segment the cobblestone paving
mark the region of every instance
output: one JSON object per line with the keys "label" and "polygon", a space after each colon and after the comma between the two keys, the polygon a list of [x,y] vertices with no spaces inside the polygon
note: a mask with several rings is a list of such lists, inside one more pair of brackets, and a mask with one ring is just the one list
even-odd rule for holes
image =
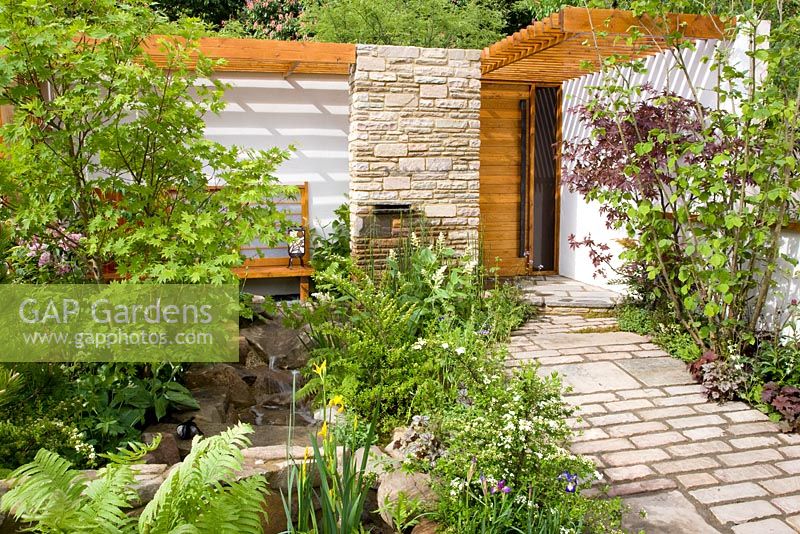
{"label": "cobblestone paving", "polygon": [[[612,495],[623,497],[631,508],[626,527],[645,530],[648,534],[703,533],[769,534],[800,532],[800,435],[783,434],[763,414],[737,401],[721,405],[707,402],[681,362],[670,357],[644,337],[632,333],[614,332],[615,320],[589,309],[550,310],[516,332],[512,337],[510,367],[525,361],[539,361],[542,373],[558,372],[573,390],[565,399],[581,409],[573,424],[580,432],[572,451],[592,457],[603,474]],[[639,512],[642,508],[648,513],[644,519]]]}

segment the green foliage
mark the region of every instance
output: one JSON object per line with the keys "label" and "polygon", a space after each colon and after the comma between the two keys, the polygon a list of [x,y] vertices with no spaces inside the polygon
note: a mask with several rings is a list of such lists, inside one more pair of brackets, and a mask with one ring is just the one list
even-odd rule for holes
{"label": "green foliage", "polygon": [[37,451],[42,448],[56,452],[78,466],[95,467],[101,460],[97,454],[112,449],[127,441],[138,439],[142,427],[147,423],[159,420],[171,409],[192,409],[198,406],[189,391],[178,382],[183,367],[164,363],[153,365],[108,364],[53,365],[21,364],[16,366],[20,377],[11,403],[0,403],[0,466],[14,468],[33,459]]}
{"label": "green foliage", "polygon": [[306,31],[315,39],[321,41],[452,48],[480,48],[499,40],[502,23],[502,13],[489,4],[473,0],[390,0],[382,2],[367,0],[346,0],[312,1],[307,4],[301,20]]}
{"label": "green foliage", "polygon": [[174,20],[183,16],[187,16],[199,18],[213,27],[218,27],[223,26],[225,22],[236,17],[246,4],[246,0],[159,0],[155,3],[154,7],[167,15]]}
{"label": "green foliage", "polygon": [[19,373],[10,368],[0,367],[0,406],[1,406],[11,403],[15,398],[15,394],[22,388],[22,378]]}
{"label": "green foliage", "polygon": [[753,374],[756,380],[762,383],[773,382],[783,386],[800,386],[800,345],[793,338],[782,343],[766,342],[761,345],[756,352],[752,364]]}
{"label": "green foliage", "polygon": [[404,491],[400,491],[393,502],[385,502],[379,508],[380,511],[385,511],[391,519],[391,525],[396,533],[401,534],[410,530],[419,523],[422,518],[429,514],[425,512],[422,502],[417,498],[409,498]]}
{"label": "green foliage", "polygon": [[[388,259],[385,271],[377,281],[347,259],[332,263],[326,270],[316,272],[317,301],[315,308],[295,307],[297,323],[310,325],[313,344],[311,366],[326,362],[330,392],[341,395],[357,414],[368,418],[380,398],[381,402],[378,430],[383,436],[410,420],[413,414],[435,412],[457,399],[460,389],[468,385],[479,387],[486,372],[502,367],[505,352],[497,344],[527,317],[529,308],[520,302],[518,292],[499,283],[490,291],[483,290],[484,274],[471,254],[458,257],[440,242],[427,245],[413,233],[404,245]],[[309,368],[304,372],[309,379],[300,395],[320,394],[320,379]]]}
{"label": "green foliage", "polygon": [[[201,26],[186,21],[169,26],[140,0],[123,7],[113,0],[86,2],[31,0],[1,0],[0,9],[0,104],[15,106],[13,120],[1,128],[0,193],[10,201],[2,203],[0,219],[10,221],[14,241],[34,252],[30,260],[41,266],[56,262],[52,252],[68,248],[71,263],[55,265],[60,269],[70,268],[75,276],[101,280],[103,267],[113,264],[120,276],[162,282],[222,282],[233,278],[230,268],[241,263],[239,247],[257,237],[269,246],[279,243],[283,236],[280,223],[286,221],[273,199],[293,192],[278,186],[272,172],[289,154],[282,150],[251,151],[222,145],[205,139],[203,115],[223,110],[222,83],[202,84],[199,79],[210,79],[215,63],[199,54],[194,38],[202,33]],[[171,34],[157,43],[166,52],[166,68],[157,65],[142,52],[143,39],[155,34]],[[214,193],[206,189],[209,177],[227,185]],[[190,68],[188,58],[198,58]]]}
{"label": "green foliage", "polygon": [[326,231],[327,225],[320,235],[315,231],[313,237],[313,251],[311,263],[316,270],[325,270],[332,264],[350,256],[350,213],[348,204],[342,204],[334,212],[336,217],[330,224],[330,231]]}
{"label": "green foliage", "polygon": [[654,331],[654,325],[651,311],[635,305],[628,304],[617,307],[616,315],[620,331],[633,332],[643,335],[648,335]]}
{"label": "green foliage", "polygon": [[115,461],[98,471],[97,479],[88,481],[63,458],[47,450],[41,449],[32,463],[22,466],[10,476],[16,481],[0,503],[0,510],[11,513],[20,521],[31,524],[31,531],[45,533],[68,532],[93,532],[158,534],[172,532],[223,533],[262,532],[262,504],[267,484],[260,475],[234,481],[233,475],[242,468],[243,459],[240,449],[249,445],[247,434],[253,431],[247,424],[240,424],[216,436],[206,438],[194,437],[192,450],[179,467],[172,470],[137,520],[127,515],[137,496],[132,487],[134,483],[135,463],[158,445],[157,441],[148,446],[137,445],[109,456]]}
{"label": "green foliage", "polygon": [[[282,496],[288,533],[322,532],[334,534],[348,534],[362,531],[361,520],[367,495],[375,480],[374,474],[368,472],[369,448],[375,440],[376,418],[379,412],[376,403],[371,424],[366,425],[364,438],[365,448],[363,454],[358,454],[362,432],[356,415],[351,422],[335,422],[329,425],[328,421],[334,420],[346,410],[341,396],[327,397],[327,366],[324,362],[314,370],[322,389],[323,415],[324,424],[318,435],[322,440],[321,445],[315,436],[311,436],[311,447],[306,449],[306,457],[301,461],[294,461],[290,470],[287,490]],[[319,492],[314,489],[315,481],[319,481]],[[320,510],[318,515],[316,506],[318,502]],[[333,425],[338,431],[330,431]]]}
{"label": "green foliage", "polygon": [[433,463],[432,472],[441,483],[438,489],[440,500],[438,516],[449,532],[619,532],[621,509],[619,500],[595,501],[581,496],[581,490],[587,488],[599,476],[590,460],[572,455],[568,450],[571,431],[565,420],[575,411],[561,400],[561,385],[557,376],[539,378],[534,367],[518,370],[510,379],[503,371],[486,375],[487,387],[468,390],[470,402],[455,406],[444,413],[440,432],[447,452]]}
{"label": "green foliage", "polygon": [[266,489],[266,481],[259,475],[236,481],[234,475],[241,470],[243,463],[241,449],[251,445],[247,435],[253,431],[249,425],[241,423],[218,435],[207,438],[197,436],[193,439],[191,452],[176,469],[172,470],[140,516],[138,522],[138,531],[144,534],[151,534],[173,532],[179,528],[188,531],[210,533],[219,532],[223,533],[262,532],[262,504]]}

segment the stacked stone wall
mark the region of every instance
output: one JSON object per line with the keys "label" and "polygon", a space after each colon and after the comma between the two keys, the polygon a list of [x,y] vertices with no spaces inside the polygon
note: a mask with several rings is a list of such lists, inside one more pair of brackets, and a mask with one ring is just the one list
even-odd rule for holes
{"label": "stacked stone wall", "polygon": [[[459,250],[477,242],[479,221],[480,77],[480,51],[368,45],[358,45],[356,66],[351,77],[349,152],[351,224],[353,254],[363,262],[368,260],[379,262],[407,231],[408,221],[422,221],[434,236],[443,233],[449,245]],[[388,212],[393,221],[376,221],[378,212]]]}

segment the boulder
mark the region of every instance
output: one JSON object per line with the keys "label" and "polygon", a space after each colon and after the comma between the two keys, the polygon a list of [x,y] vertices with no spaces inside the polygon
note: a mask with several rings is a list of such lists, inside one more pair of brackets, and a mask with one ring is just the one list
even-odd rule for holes
{"label": "boulder", "polygon": [[228,388],[222,386],[206,386],[208,387],[193,388],[191,392],[193,396],[199,405],[199,409],[178,414],[177,417],[180,421],[184,421],[193,416],[198,424],[209,423],[224,423],[229,404]]}
{"label": "boulder", "polygon": [[381,509],[380,513],[382,518],[389,526],[393,522],[385,504],[396,502],[401,492],[409,499],[418,499],[424,509],[433,509],[439,500],[432,487],[432,483],[430,475],[418,472],[410,473],[401,470],[385,473],[381,479],[378,491],[378,503]]}
{"label": "boulder", "polygon": [[152,500],[161,485],[164,481],[163,475],[137,475],[132,489],[137,493],[138,498],[134,504],[134,506],[144,506]]}
{"label": "boulder", "polygon": [[[366,467],[366,472],[374,474],[376,477],[375,487],[377,488],[382,478],[388,474],[400,468],[400,462],[384,453],[378,446],[372,446],[369,451]],[[355,456],[356,466],[360,466],[366,449],[362,447],[356,451]]]}
{"label": "boulder", "polygon": [[[185,379],[186,386],[194,392],[199,389],[212,387],[217,388],[224,388],[227,393],[228,402],[238,407],[252,406],[255,402],[251,389],[234,366],[227,364],[214,364],[208,366],[190,369],[187,373]],[[225,417],[226,408],[220,416]]]}
{"label": "boulder", "polygon": [[[161,441],[158,447],[153,451],[145,455],[143,459],[146,464],[165,465],[170,465],[175,464],[181,461],[181,457],[176,436],[174,432],[161,434]],[[142,434],[142,440],[146,443],[151,444],[156,434],[151,432],[146,432]]]}
{"label": "boulder", "polygon": [[258,321],[240,330],[240,334],[248,341],[250,352],[247,358],[249,367],[252,360],[257,366],[259,358],[261,364],[266,364],[283,369],[299,369],[307,363],[309,356],[306,344],[310,341],[307,330],[297,330],[286,328],[283,324],[282,318],[277,318]]}
{"label": "boulder", "polygon": [[411,534],[434,534],[438,531],[440,526],[437,522],[424,518],[412,529]]}
{"label": "boulder", "polygon": [[262,520],[263,534],[278,534],[286,531],[287,524],[283,501],[280,492],[276,491],[270,491],[263,500],[264,515]]}

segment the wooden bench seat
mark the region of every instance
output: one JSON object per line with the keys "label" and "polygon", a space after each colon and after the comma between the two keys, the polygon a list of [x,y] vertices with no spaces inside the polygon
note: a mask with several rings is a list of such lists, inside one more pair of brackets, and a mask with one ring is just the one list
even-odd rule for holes
{"label": "wooden bench seat", "polygon": [[310,278],[314,271],[313,267],[296,265],[291,267],[274,265],[246,265],[232,269],[234,273],[241,279],[267,279],[290,278],[299,278],[300,286],[300,300],[304,301],[309,297],[310,283]]}

